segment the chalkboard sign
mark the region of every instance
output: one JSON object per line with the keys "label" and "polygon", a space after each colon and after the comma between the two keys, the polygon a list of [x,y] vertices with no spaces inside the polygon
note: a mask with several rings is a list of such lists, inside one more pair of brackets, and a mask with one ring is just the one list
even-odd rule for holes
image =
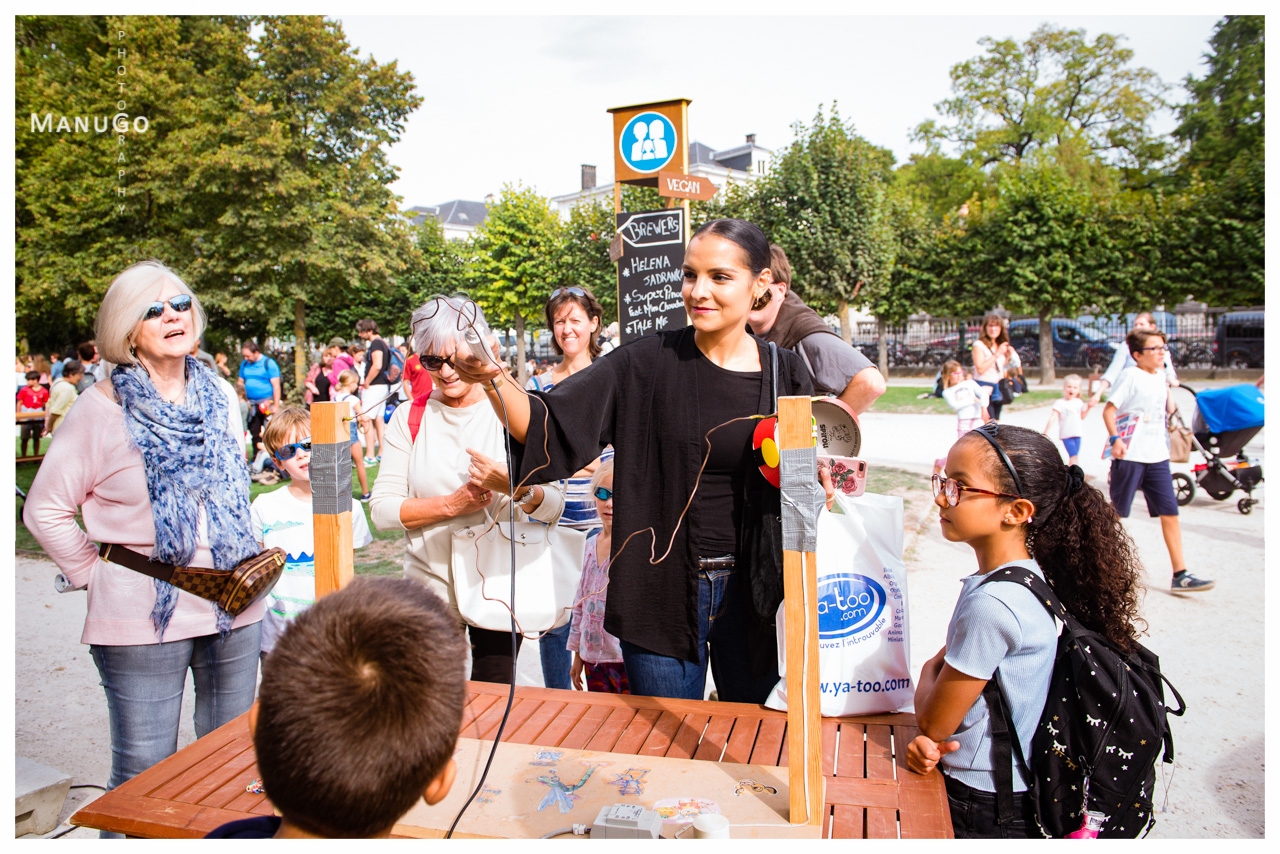
{"label": "chalkboard sign", "polygon": [[684,249],[684,211],[679,208],[635,213],[624,212],[616,215],[618,232],[624,244],[622,257],[618,263],[619,313],[620,338],[623,343],[652,333],[681,328],[688,323],[681,292]]}

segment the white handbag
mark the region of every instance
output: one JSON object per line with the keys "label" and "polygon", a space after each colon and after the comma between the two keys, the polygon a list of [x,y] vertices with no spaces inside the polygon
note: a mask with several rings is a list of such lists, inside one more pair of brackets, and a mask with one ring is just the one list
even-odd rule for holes
{"label": "white handbag", "polygon": [[[517,630],[527,636],[561,627],[569,622],[582,570],[586,533],[537,521],[516,521],[514,525],[515,611]],[[468,625],[496,631],[511,631],[512,522],[487,520],[480,524],[453,530],[451,565],[454,592],[460,614]]]}

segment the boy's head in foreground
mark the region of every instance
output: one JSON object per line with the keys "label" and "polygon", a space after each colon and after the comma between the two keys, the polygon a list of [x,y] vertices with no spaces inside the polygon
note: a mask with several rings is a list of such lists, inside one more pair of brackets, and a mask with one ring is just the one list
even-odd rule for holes
{"label": "boy's head in foreground", "polygon": [[289,625],[265,661],[258,700],[251,711],[250,724],[264,789],[283,819],[280,836],[294,830],[321,837],[358,838],[385,836],[420,797],[435,805],[447,795],[457,770],[453,759],[465,697],[465,653],[461,630],[441,599],[420,583],[409,579],[357,578],[342,590],[322,598]]}

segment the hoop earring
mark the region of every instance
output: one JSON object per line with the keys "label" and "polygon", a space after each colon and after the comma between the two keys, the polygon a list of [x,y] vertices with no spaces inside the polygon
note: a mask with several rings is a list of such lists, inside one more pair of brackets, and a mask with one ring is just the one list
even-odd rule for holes
{"label": "hoop earring", "polygon": [[767,287],[760,296],[756,297],[751,306],[751,311],[760,311],[772,302],[773,294]]}

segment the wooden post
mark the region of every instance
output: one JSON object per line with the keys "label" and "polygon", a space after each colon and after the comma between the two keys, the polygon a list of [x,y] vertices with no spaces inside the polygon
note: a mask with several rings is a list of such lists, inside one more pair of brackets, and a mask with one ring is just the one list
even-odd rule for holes
{"label": "wooden post", "polygon": [[[791,824],[822,825],[825,793],[822,771],[822,750],[818,663],[819,659],[817,616],[817,562],[815,553],[783,549],[788,752]],[[805,395],[778,398],[778,446],[781,451],[814,448],[811,402]]]}
{"label": "wooden post", "polygon": [[343,587],[353,578],[352,499],[351,495],[350,410],[348,402],[313,403],[310,408],[312,447],[310,470],[314,523],[314,563],[316,600]]}

